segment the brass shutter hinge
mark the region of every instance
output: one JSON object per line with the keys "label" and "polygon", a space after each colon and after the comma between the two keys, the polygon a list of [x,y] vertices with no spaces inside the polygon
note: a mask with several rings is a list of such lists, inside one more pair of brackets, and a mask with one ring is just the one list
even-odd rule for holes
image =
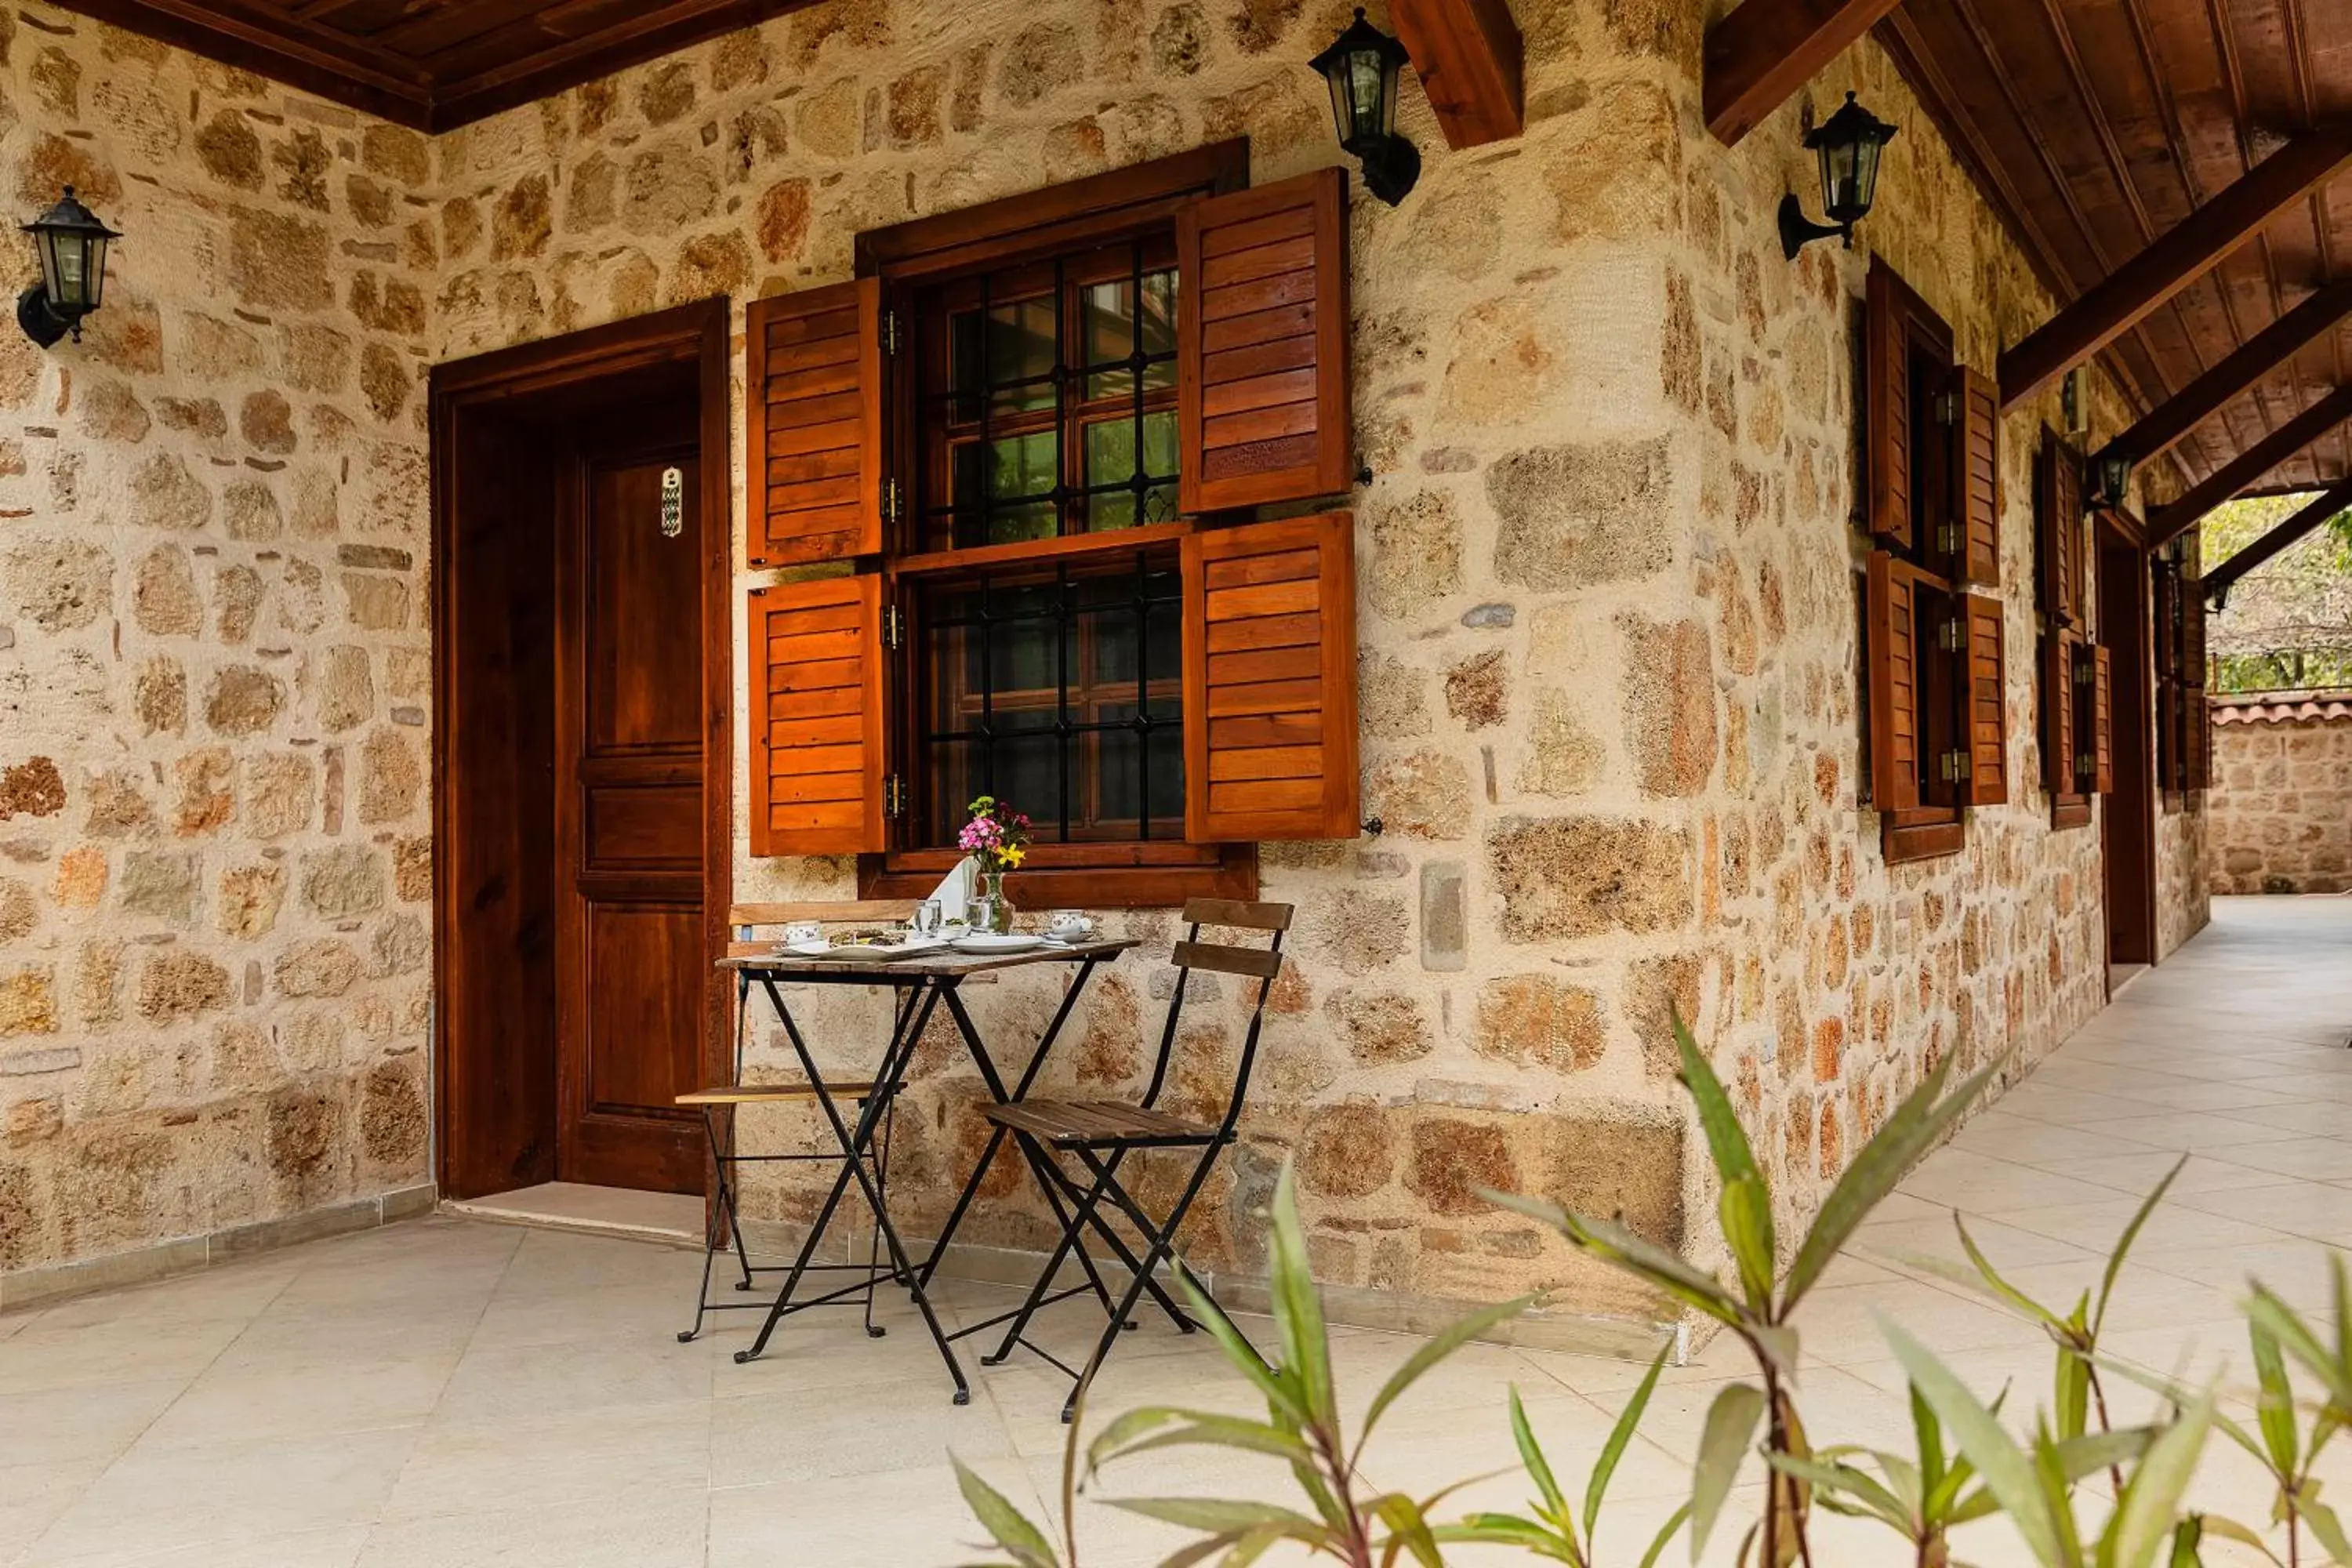
{"label": "brass shutter hinge", "polygon": [[879,339],[881,350],[886,356],[895,357],[900,345],[900,330],[898,314],[894,310],[886,309],[879,315]]}
{"label": "brass shutter hinge", "polygon": [[1964,631],[1960,618],[1955,616],[1939,623],[1937,635],[1937,646],[1946,652],[1958,652],[1963,647],[1965,639]]}
{"label": "brass shutter hinge", "polygon": [[1958,555],[1961,551],[1963,541],[1961,524],[1948,521],[1937,525],[1937,549],[1946,555]]}
{"label": "brass shutter hinge", "polygon": [[903,817],[908,810],[907,788],[903,775],[893,773],[886,776],[883,784],[883,808],[885,816],[893,819]]}
{"label": "brass shutter hinge", "polygon": [[1945,783],[1962,784],[1969,782],[1972,773],[1970,755],[1966,749],[1957,749],[1942,753],[1940,760],[1941,777]]}
{"label": "brass shutter hinge", "polygon": [[2074,762],[2074,773],[2079,779],[2095,776],[2095,752],[2089,751],[2077,752]]}
{"label": "brass shutter hinge", "polygon": [[1936,395],[1932,405],[1933,415],[1937,423],[1948,426],[1959,422],[1961,404],[1959,393],[1947,391]]}
{"label": "brass shutter hinge", "polygon": [[900,487],[895,478],[887,478],[882,482],[880,502],[882,516],[886,522],[896,525],[901,519],[902,504]]}
{"label": "brass shutter hinge", "polygon": [[905,617],[903,610],[896,605],[889,605],[883,607],[881,622],[881,642],[886,650],[896,651],[903,647],[905,637]]}

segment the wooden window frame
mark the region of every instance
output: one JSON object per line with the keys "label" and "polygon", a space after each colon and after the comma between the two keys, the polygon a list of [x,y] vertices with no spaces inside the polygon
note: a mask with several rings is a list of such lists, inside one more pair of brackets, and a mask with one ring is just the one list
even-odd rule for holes
{"label": "wooden window frame", "polygon": [[[974,274],[1173,232],[1177,213],[1194,201],[1248,188],[1248,142],[1234,138],[1136,166],[861,234],[855,244],[856,273],[879,279],[887,296]],[[1035,845],[1015,880],[1024,904],[1127,908],[1177,905],[1194,896],[1255,900],[1259,887],[1256,844],[1141,841]],[[924,550],[914,507],[885,535],[882,574],[893,602],[902,601],[901,584],[940,574],[1078,561],[1089,556],[1176,545],[1193,527],[1182,521],[964,549]],[[892,848],[858,857],[859,893],[866,899],[923,896],[963,857],[952,847]],[[914,473],[927,438],[914,403],[916,377],[900,375],[890,388],[887,436],[900,472]],[[908,636],[897,652],[887,723],[898,755],[914,757],[919,720],[911,669],[919,639]]]}

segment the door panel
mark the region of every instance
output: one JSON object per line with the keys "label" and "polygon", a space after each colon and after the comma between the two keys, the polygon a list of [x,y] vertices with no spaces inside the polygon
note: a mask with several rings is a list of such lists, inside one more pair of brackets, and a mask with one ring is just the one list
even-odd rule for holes
{"label": "door panel", "polygon": [[[559,683],[563,942],[560,1179],[662,1191],[701,1192],[705,1180],[700,1121],[675,1106],[675,1096],[699,1086],[707,974],[702,885],[702,565],[696,454],[690,447],[646,447],[645,431],[660,418],[648,410],[626,426],[583,433],[575,467],[562,603],[572,611]],[[665,517],[665,474],[677,469],[675,513]]]}

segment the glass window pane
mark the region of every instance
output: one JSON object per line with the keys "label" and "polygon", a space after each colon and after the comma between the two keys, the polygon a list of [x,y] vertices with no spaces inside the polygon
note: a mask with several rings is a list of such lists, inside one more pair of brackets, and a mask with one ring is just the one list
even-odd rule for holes
{"label": "glass window pane", "polygon": [[1055,392],[1050,378],[1057,359],[1057,322],[1054,299],[1049,295],[991,305],[987,310],[984,342],[980,310],[957,311],[950,320],[950,385],[955,394],[956,418],[967,422],[979,419],[982,384],[994,391],[988,406],[991,416],[1055,406]]}
{"label": "glass window pane", "polygon": [[[1081,291],[1081,351],[1088,366],[1126,361],[1139,350],[1154,360],[1145,367],[1143,384],[1147,391],[1174,386],[1176,275],[1171,269],[1145,273],[1139,313],[1133,278],[1088,286]],[[1134,383],[1129,369],[1123,368],[1089,373],[1082,396],[1088,400],[1132,395]]]}
{"label": "glass window pane", "polygon": [[[1147,412],[1140,422],[1143,436],[1142,477],[1160,482],[1148,485],[1139,495],[1132,489],[1090,493],[1087,498],[1087,528],[1093,532],[1173,520],[1177,507],[1177,420],[1172,409]],[[1107,484],[1129,485],[1139,474],[1135,447],[1137,422],[1131,416],[1116,417],[1085,426],[1085,483],[1088,488]]]}
{"label": "glass window pane", "polygon": [[957,445],[950,450],[957,545],[974,546],[1055,537],[1057,531],[1057,511],[1051,494],[1059,481],[1059,433],[1049,430]]}

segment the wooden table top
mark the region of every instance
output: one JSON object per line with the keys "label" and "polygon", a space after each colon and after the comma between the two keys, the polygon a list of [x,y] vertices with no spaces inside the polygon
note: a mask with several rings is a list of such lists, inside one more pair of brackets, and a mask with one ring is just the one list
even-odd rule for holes
{"label": "wooden table top", "polygon": [[862,958],[855,949],[840,949],[840,956],[812,958],[773,952],[772,944],[734,944],[729,956],[717,962],[721,970],[758,973],[779,980],[803,978],[887,980],[898,975],[957,977],[1032,964],[1109,959],[1141,945],[1139,938],[1101,939],[1073,944],[1051,942],[1023,951],[994,953],[965,953],[948,949],[935,955],[890,959]]}

